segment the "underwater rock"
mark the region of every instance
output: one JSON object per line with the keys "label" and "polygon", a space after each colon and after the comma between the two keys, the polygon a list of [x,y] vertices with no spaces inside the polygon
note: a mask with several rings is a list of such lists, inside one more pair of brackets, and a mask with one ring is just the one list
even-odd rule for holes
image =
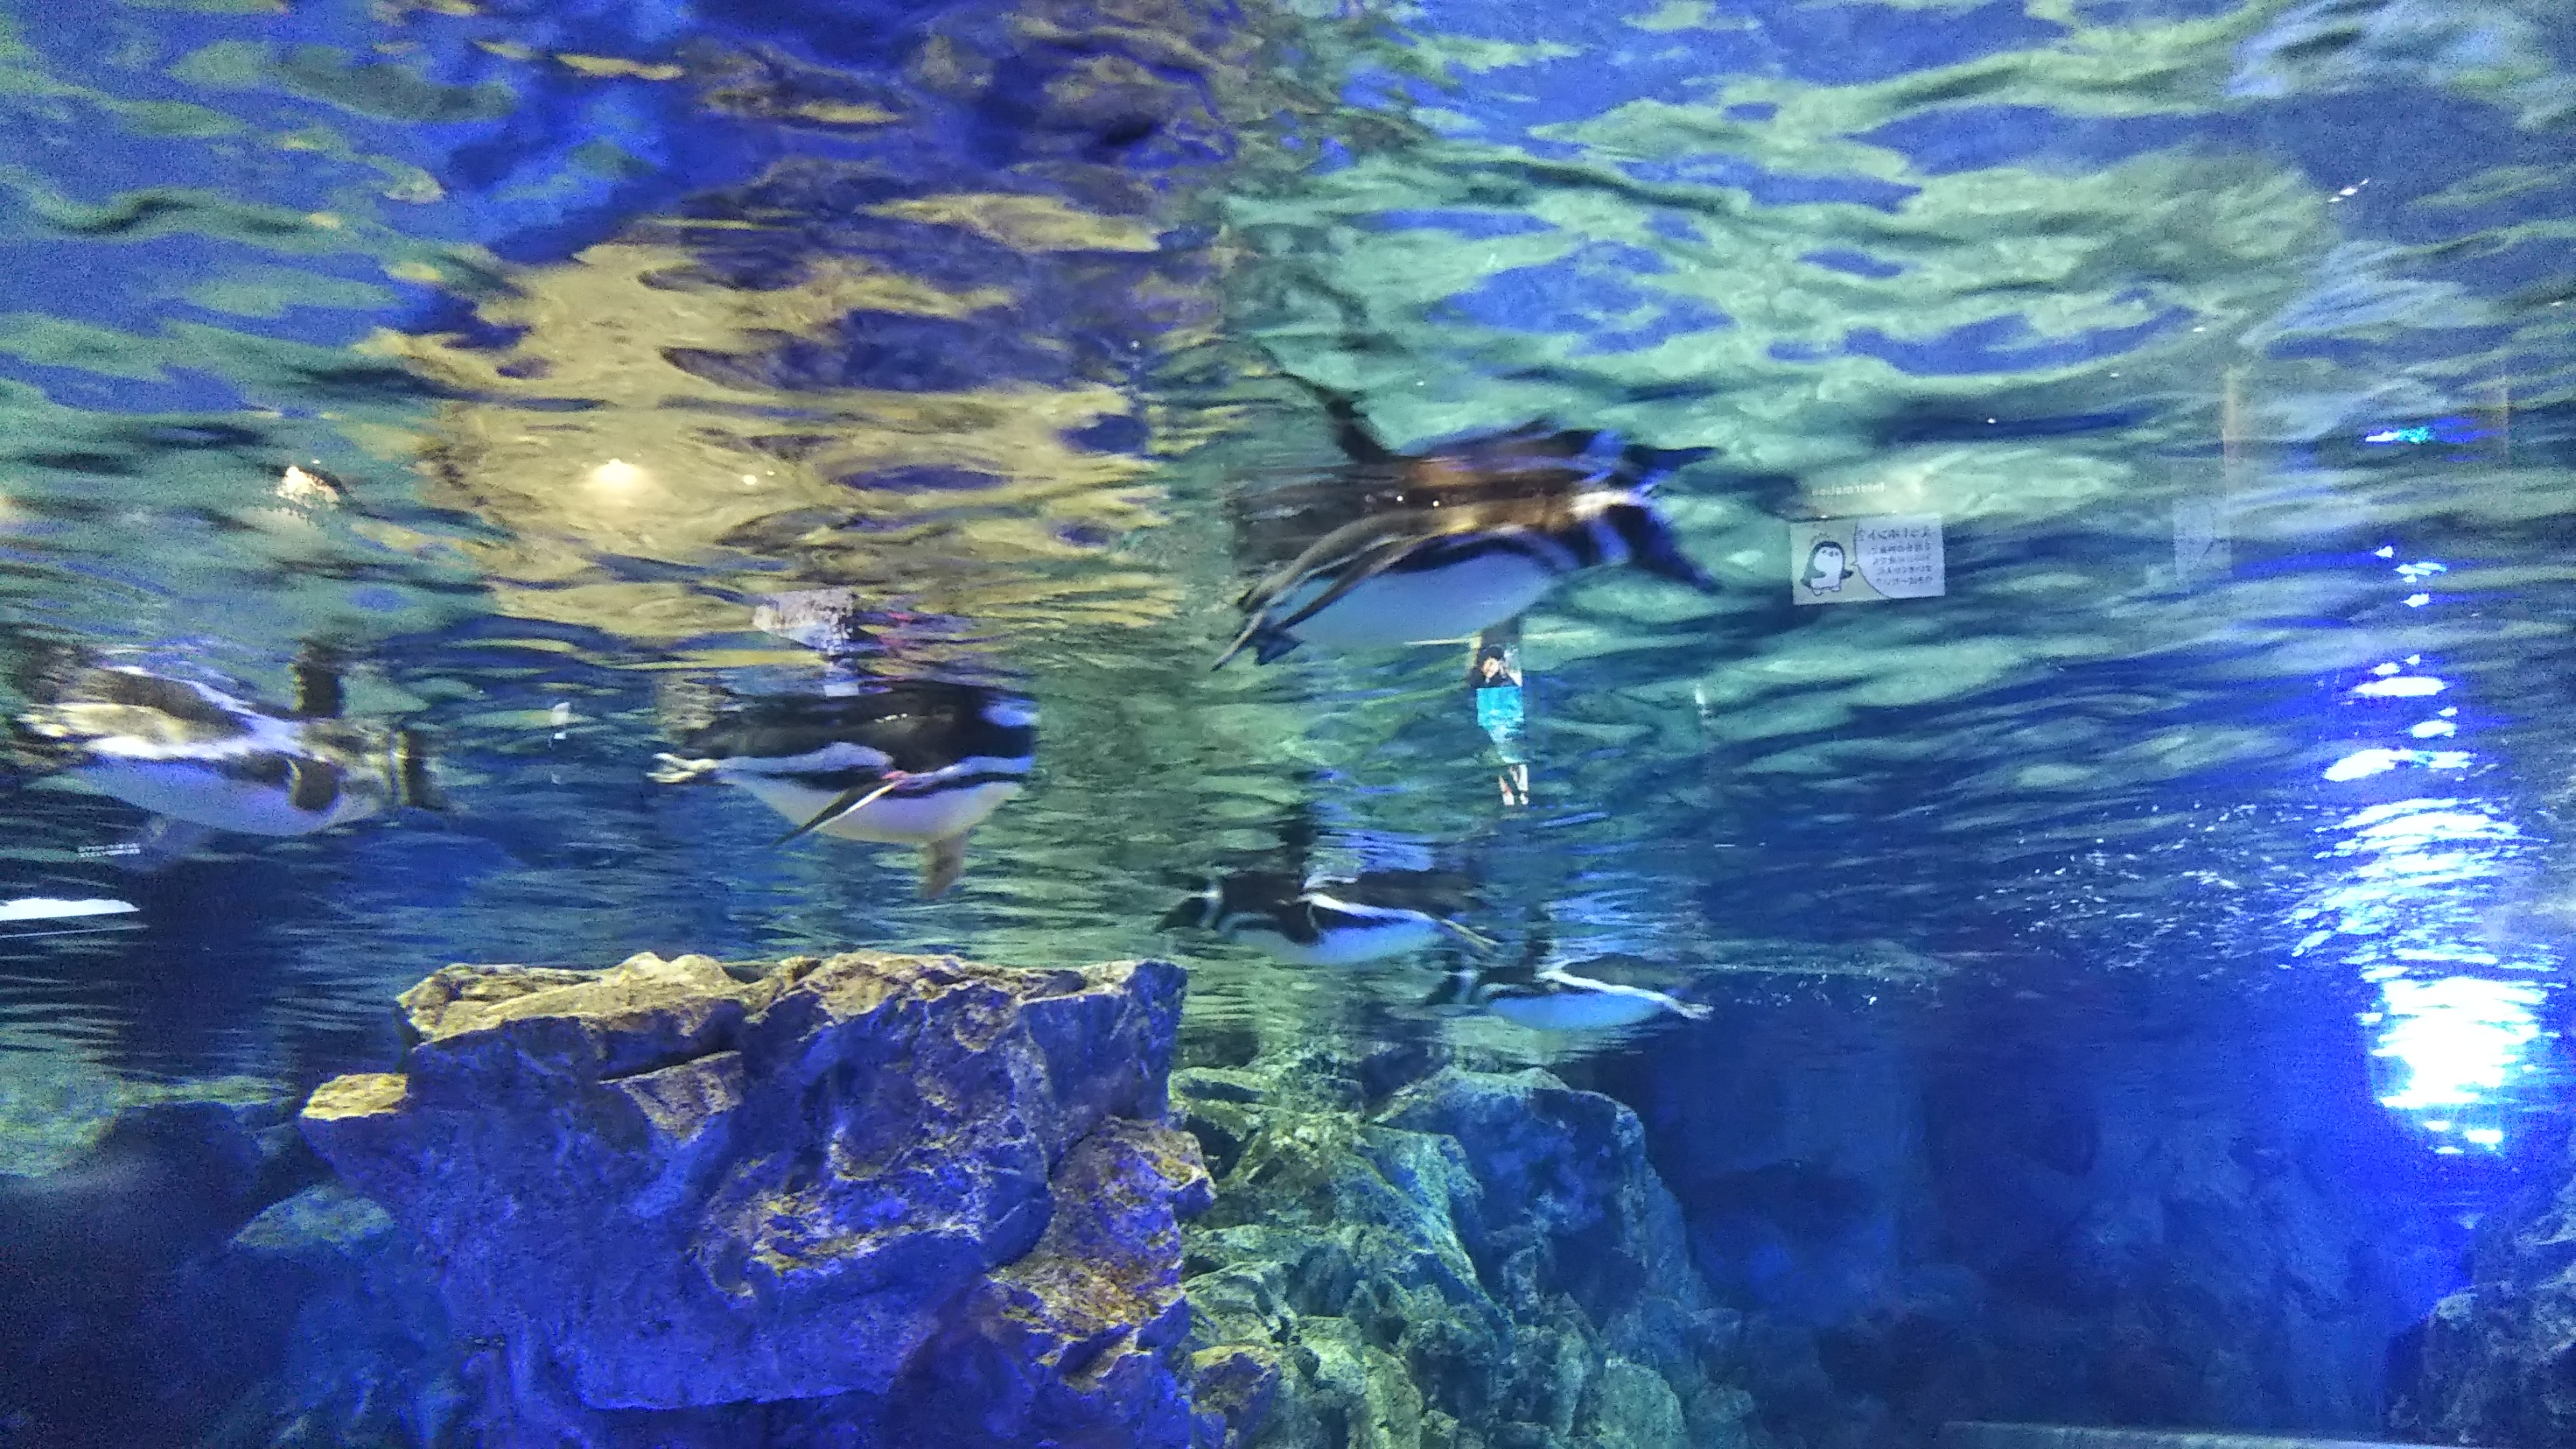
{"label": "underwater rock", "polygon": [[1185,978],[1176,966],[1151,961],[1049,971],[1008,970],[944,958],[856,954],[791,960],[743,980],[708,958],[639,956],[601,973],[514,967],[448,967],[401,998],[419,1040],[399,1073],[340,1077],[316,1091],[301,1121],[316,1151],[428,1246],[455,1330],[479,1346],[487,1435],[516,1443],[704,1445],[821,1443],[838,1431],[876,1442],[1186,1445],[1192,1417],[1178,1380],[1184,1336],[1178,1218],[1205,1205],[1209,1186],[1191,1138],[1164,1125],[1166,1080]]}
{"label": "underwater rock", "polygon": [[2496,1449],[2532,1449],[2576,1443],[2576,1139],[2570,1139],[2556,1187],[2535,1187],[2481,1223],[2471,1286],[2442,1300],[2397,1356],[2400,1381],[2390,1416],[2393,1432],[2435,1443],[2474,1444]]}
{"label": "underwater rock", "polygon": [[463,1374],[464,1348],[455,1337],[437,1290],[437,1273],[418,1239],[395,1224],[378,1205],[327,1181],[272,1205],[244,1225],[204,1274],[203,1292],[210,1301],[291,1306],[293,1315],[277,1370],[254,1385],[201,1441],[202,1449],[465,1449],[475,1444],[470,1387]]}
{"label": "underwater rock", "polygon": [[[168,1088],[123,1088],[87,1115],[64,1111],[53,1124],[27,1118],[38,1131],[0,1147],[0,1171],[0,1378],[0,1444],[80,1449],[194,1441],[213,1405],[226,1404],[271,1367],[285,1337],[292,1306],[274,1298],[209,1292],[207,1266],[241,1224],[321,1175],[321,1166],[297,1139],[290,1110],[265,1084],[229,1079]],[[27,1053],[0,1065],[0,1078],[13,1076],[39,1057]],[[0,1102],[18,1096],[24,1083],[0,1080]]]}
{"label": "underwater rock", "polygon": [[1222,1170],[1216,1206],[1189,1230],[1188,1294],[1197,1319],[1194,1386],[1208,1449],[1431,1449],[1720,1449],[1749,1442],[1751,1399],[1722,1376],[1734,1354],[1737,1319],[1711,1302],[1690,1257],[1679,1210],[1647,1162],[1638,1119],[1610,1098],[1570,1089],[1542,1070],[1500,1075],[1445,1069],[1371,1106],[1356,1079],[1324,1052],[1244,1068],[1187,1070],[1175,1080],[1183,1120]]}
{"label": "underwater rock", "polygon": [[[2445,1227],[2404,1177],[2407,1149],[2383,1115],[2355,1116],[2347,1104],[2369,1101],[2363,1044],[2322,1041],[2318,1022],[2338,1017],[2280,993],[2212,1006],[2171,1004],[2145,983],[2099,997],[2025,998],[2008,988],[1953,982],[1941,1013],[1900,1023],[1855,1001],[1809,1000],[1735,1011],[1685,1047],[1676,1039],[1591,1066],[1588,1081],[1636,1105],[1713,1291],[1746,1312],[1744,1353],[1765,1429],[1782,1449],[1851,1445],[1927,1449],[1950,1420],[1972,1418],[2370,1436],[2381,1427],[2390,1344],[2440,1293]],[[2135,1036],[2106,1042],[2086,1011],[2116,1011]]]}

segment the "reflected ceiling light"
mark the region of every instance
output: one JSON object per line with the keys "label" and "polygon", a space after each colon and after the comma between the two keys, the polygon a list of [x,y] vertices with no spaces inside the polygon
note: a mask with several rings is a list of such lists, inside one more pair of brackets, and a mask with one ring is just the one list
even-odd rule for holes
{"label": "reflected ceiling light", "polygon": [[31,897],[0,901],[0,921],[49,920],[136,912],[138,908],[132,903],[108,898],[66,899]]}
{"label": "reflected ceiling light", "polygon": [[2465,769],[2473,762],[2473,755],[2466,751],[2437,751],[2377,748],[2373,747],[2354,752],[2331,764],[2324,772],[2324,779],[2339,782],[2365,778],[2408,764],[2434,769]]}
{"label": "reflected ceiling light", "polygon": [[2372,697],[2425,697],[2439,693],[2447,687],[2446,682],[2436,677],[2428,676],[2394,676],[2375,679],[2356,686],[2351,693]]}
{"label": "reflected ceiling light", "polygon": [[[2534,984],[2455,975],[2426,980],[2391,979],[2382,984],[2385,1017],[2380,1042],[2373,1054],[2401,1066],[2400,1079],[2380,1099],[2383,1105],[2401,1112],[2480,1105],[2503,1087],[2539,1033],[2537,1018],[2542,989]],[[2425,1127],[2443,1131],[2455,1124],[2443,1118],[2441,1128],[2426,1120]]]}
{"label": "reflected ceiling light", "polygon": [[585,479],[592,488],[609,493],[623,493],[631,491],[648,477],[644,469],[621,459],[612,458],[590,469]]}
{"label": "reflected ceiling light", "polygon": [[336,505],[341,499],[343,489],[336,481],[317,469],[311,470],[290,463],[284,469],[273,491],[275,496],[285,501],[323,506]]}

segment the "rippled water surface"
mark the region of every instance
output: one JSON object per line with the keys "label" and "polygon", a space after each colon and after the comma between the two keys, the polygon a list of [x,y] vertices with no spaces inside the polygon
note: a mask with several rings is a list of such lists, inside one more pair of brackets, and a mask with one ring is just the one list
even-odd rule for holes
{"label": "rippled water surface", "polygon": [[[1308,868],[1452,870],[1475,885],[1458,918],[1515,953],[1530,934],[1715,1007],[1815,992],[1895,1011],[1963,972],[2119,1019],[2105,981],[2303,990],[2371,1023],[2382,1099],[2443,1152],[2481,1153],[2546,1101],[2576,878],[2557,839],[2570,802],[2576,564],[2576,28],[2556,0],[2232,5],[2219,0],[1196,7],[1170,0],[953,5],[16,4],[0,38],[0,606],[20,684],[67,654],[153,670],[280,706],[315,649],[343,660],[347,715],[419,730],[447,802],[293,839],[230,833],[163,850],[145,813],[22,764],[7,798],[6,895],[128,900],[130,914],[8,920],[0,999],[14,1114],[111,1099],[129,1083],[235,1074],[286,1082],[387,1058],[390,996],[442,962],[929,944],[1024,964],[1181,952],[1202,1030],[1441,1034],[1501,1057],[1564,1058],[1616,1044],[1422,1010],[1429,966],[1297,967],[1156,925],[1198,876],[1302,852]],[[1629,568],[1582,574],[1524,621],[1530,804],[1508,807],[1465,678],[1465,640],[1207,667],[1240,625],[1234,596],[1355,503],[1328,398],[1398,450],[1538,419],[1704,456],[1661,487],[1684,549],[1723,586],[1704,597]],[[687,692],[817,689],[823,660],[768,599],[846,589],[861,673],[1016,690],[1041,711],[1035,774],[976,834],[962,885],[923,902],[907,849],[802,838],[742,791],[653,783]],[[1793,603],[1812,520],[1937,516],[1946,591],[1854,607]]]}

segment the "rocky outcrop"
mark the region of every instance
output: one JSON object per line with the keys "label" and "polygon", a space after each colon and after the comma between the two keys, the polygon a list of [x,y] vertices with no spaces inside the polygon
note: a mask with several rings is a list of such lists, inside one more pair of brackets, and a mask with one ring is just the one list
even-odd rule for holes
{"label": "rocky outcrop", "polygon": [[2494,1449],[2535,1449],[2576,1443],[2576,1139],[2570,1139],[2556,1185],[2535,1188],[2482,1222],[2469,1287],[2442,1300],[2397,1357],[2398,1385],[2391,1418],[2394,1431],[2426,1442],[2482,1445]]}
{"label": "rocky outcrop", "polygon": [[1638,1119],[1607,1097],[1572,1090],[1540,1070],[1504,1076],[1445,1069],[1372,1104],[1351,1072],[1327,1053],[1237,1067],[1190,1069],[1176,1079],[1178,1109],[1221,1175],[1216,1207],[1190,1230],[1187,1289],[1198,1320],[1194,1372],[1211,1444],[1233,1449],[1684,1449],[1745,1444],[1751,1399],[1725,1375],[1736,1353],[1737,1318],[1711,1304],[1691,1261],[1679,1211],[1647,1163]]}
{"label": "rocky outcrop", "polygon": [[241,1228],[200,1273],[198,1299],[206,1322],[240,1316],[238,1305],[261,1304],[286,1320],[270,1367],[209,1430],[184,1439],[204,1449],[472,1449],[477,1443],[474,1396],[465,1375],[466,1346],[456,1337],[437,1289],[437,1271],[420,1240],[398,1227],[381,1208],[336,1183],[322,1182],[268,1206]]}
{"label": "rocky outcrop", "polygon": [[43,1445],[50,1449],[125,1449],[132,1445],[195,1442],[219,1409],[276,1366],[292,1313],[292,1301],[272,1293],[236,1294],[216,1271],[231,1237],[266,1206],[319,1178],[322,1170],[296,1137],[291,1110],[253,1083],[217,1082],[161,1092],[126,1091],[135,1099],[86,1121],[65,1110],[45,1133],[13,1137],[0,1152],[0,1419],[0,1446]]}
{"label": "rocky outcrop", "polygon": [[1593,1066],[1588,1082],[1637,1105],[1664,1173],[1683,1204],[1698,1262],[1723,1300],[1744,1310],[1748,1384],[1780,1449],[1926,1449],[1952,1419],[1999,1419],[2369,1437],[2382,1425],[2389,1345],[2436,1298],[2449,1266],[2437,1210],[2408,1174],[2412,1150],[2370,1102],[2365,1043],[2323,1038],[2320,1021],[2357,1033],[2349,1012],[2273,995],[2213,1002],[2132,982],[2081,989],[2056,983],[2048,995],[1954,985],[1939,1014],[1902,1018],[1820,998],[1735,1010],[1696,1035]]}
{"label": "rocky outcrop", "polygon": [[476,1347],[486,1439],[515,1444],[787,1445],[830,1442],[1183,1446],[1193,1426],[1177,1372],[1188,1320],[1179,1289],[1180,1218],[1205,1206],[1210,1188],[1191,1138],[1165,1125],[1165,1083],[1184,984],[1179,969],[1158,961],[1041,972],[866,953],[792,960],[745,980],[705,957],[637,957],[605,973],[502,967],[449,967],[402,997],[418,1041],[400,1073],[342,1077],[316,1091],[301,1120],[308,1140],[343,1176],[425,1244],[457,1334]]}

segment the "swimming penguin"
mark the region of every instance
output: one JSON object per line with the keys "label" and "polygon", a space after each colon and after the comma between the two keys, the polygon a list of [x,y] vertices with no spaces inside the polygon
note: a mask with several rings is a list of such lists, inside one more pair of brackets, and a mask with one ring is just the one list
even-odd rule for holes
{"label": "swimming penguin", "polygon": [[1615,434],[1531,424],[1504,433],[1464,439],[1405,456],[1376,443],[1347,399],[1327,395],[1350,465],[1335,482],[1344,495],[1361,497],[1363,514],[1332,529],[1240,597],[1246,624],[1216,662],[1219,667],[1247,647],[1265,664],[1306,643],[1340,650],[1472,635],[1524,613],[1566,577],[1585,568],[1628,563],[1707,594],[1718,587],[1682,550],[1647,495],[1673,468],[1706,455],[1707,449],[1662,450],[1622,445]]}
{"label": "swimming penguin", "polygon": [[1713,1009],[1652,990],[1575,975],[1560,968],[1541,965],[1550,947],[1544,932],[1532,936],[1521,962],[1508,968],[1454,970],[1424,1002],[1424,1006],[1480,1006],[1498,1017],[1528,1029],[1551,1031],[1594,1030],[1636,1025],[1667,1013],[1689,1020],[1705,1020]]}
{"label": "swimming penguin", "polygon": [[659,754],[652,778],[665,784],[711,778],[741,787],[795,825],[778,844],[812,832],[857,841],[917,845],[923,853],[922,896],[940,896],[961,876],[968,834],[1022,787],[1034,763],[1036,707],[1023,696],[981,686],[930,680],[842,680],[823,692],[738,697],[696,686],[716,702],[681,740],[688,754]]}
{"label": "swimming penguin", "polygon": [[131,666],[83,666],[71,670],[49,690],[51,698],[17,717],[17,737],[30,753],[98,791],[169,819],[214,830],[277,836],[302,835],[338,826],[401,806],[440,808],[422,739],[413,730],[342,720],[340,674],[328,661],[310,655],[297,663],[298,701],[291,711],[266,710],[196,681],[171,678]]}
{"label": "swimming penguin", "polygon": [[1191,927],[1211,931],[1227,941],[1248,945],[1291,964],[1331,966],[1357,965],[1418,952],[1447,934],[1484,951],[1494,943],[1426,905],[1423,887],[1455,878],[1443,872],[1373,871],[1344,881],[1311,880],[1295,873],[1245,872],[1218,878],[1174,907],[1161,921],[1163,930]]}

